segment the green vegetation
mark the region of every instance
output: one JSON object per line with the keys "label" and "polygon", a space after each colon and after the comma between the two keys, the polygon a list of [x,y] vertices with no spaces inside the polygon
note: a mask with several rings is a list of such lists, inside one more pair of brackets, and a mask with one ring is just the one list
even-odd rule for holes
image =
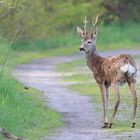
{"label": "green vegetation", "polygon": [[124,25],[115,24],[103,26],[99,27],[99,33],[98,37],[99,35],[97,42],[97,48],[101,49],[102,50],[109,49],[111,50],[120,49],[124,48],[123,49],[127,48],[130,49],[139,48],[140,40],[140,38],[138,36],[139,30],[140,32],[139,24],[133,23],[129,23]]}
{"label": "green vegetation", "polygon": [[0,127],[4,128],[10,132],[18,136],[26,137],[32,140],[38,139],[38,138],[46,133],[52,129],[52,128],[60,126],[61,124],[59,121],[61,116],[57,113],[45,107],[43,98],[42,97],[41,92],[39,95],[39,92],[32,89],[27,90],[20,84],[11,77],[8,72],[5,72],[2,78],[1,77],[0,96],[0,114],[1,112],[0,121]]}
{"label": "green vegetation", "polygon": [[88,1],[81,0],[77,2],[72,0],[68,1],[62,0],[57,1],[55,0],[55,2],[50,0],[41,0],[43,1],[34,0],[34,2],[26,0],[14,0],[14,3],[9,0],[3,0],[1,1],[6,1],[8,6],[1,5],[0,14],[1,23],[0,24],[0,30],[2,34],[2,36],[10,38],[11,37],[13,32],[19,28],[21,29],[19,35],[18,40],[31,39],[39,39],[51,37],[57,33],[65,32],[69,29],[70,30],[78,23],[82,22],[82,17],[86,14],[91,17],[93,17],[99,10],[101,14],[103,10],[99,7],[100,1]]}
{"label": "green vegetation", "polygon": [[[68,89],[76,91],[83,95],[87,95],[92,97],[93,103],[93,105],[96,104],[97,110],[101,112],[102,114],[102,101],[99,88],[95,81],[92,77],[93,77],[91,73],[87,72],[87,70],[84,71],[85,67],[87,67],[84,61],[85,60],[75,60],[77,61],[73,61],[69,62],[59,65],[58,70],[61,72],[70,73],[68,72],[75,73],[74,75],[65,76],[63,77],[66,83],[67,82],[76,82],[73,84],[68,86]],[[133,103],[131,93],[127,85],[120,88],[121,98],[121,103],[115,120],[115,124],[113,130],[108,130],[112,133],[113,131],[114,135],[116,133],[130,131],[134,130],[130,128],[131,124],[131,119],[133,107]],[[109,102],[109,117],[111,117],[115,100],[114,94],[112,89],[110,89]],[[140,126],[140,112],[138,109],[137,111],[137,128],[139,128]],[[78,74],[81,69],[83,73],[82,74]],[[138,85],[137,87],[137,91],[139,91],[140,87]],[[138,93],[138,98],[140,98],[139,94]]]}
{"label": "green vegetation", "polygon": [[70,0],[67,1],[63,0],[55,0],[55,2],[51,0],[41,0],[43,1],[34,0],[34,2],[27,0],[1,0],[0,5],[1,6],[0,11],[0,26],[1,36],[10,38],[11,37],[13,32],[19,28],[20,28],[20,34],[18,38],[18,40],[30,39],[39,39],[51,37],[57,33],[67,32],[69,29],[69,31],[75,27],[77,23],[82,23],[82,20],[85,15],[93,19],[98,12],[100,16],[100,23],[107,23],[105,24],[112,22],[112,21],[117,22],[123,21],[123,23],[129,22],[130,21],[139,22],[140,20],[140,15],[139,11],[140,7],[140,3],[139,0],[115,0],[117,1],[109,0],[78,0],[80,1]]}
{"label": "green vegetation", "polygon": [[[34,59],[38,59],[38,58],[55,56],[68,55],[75,54],[79,52],[80,39],[77,34],[76,32],[72,31],[69,33],[60,34],[58,35],[53,37],[46,40],[28,40],[15,42],[9,52],[10,52],[8,65],[11,67],[15,66],[18,63],[25,63]],[[140,44],[139,40],[139,33],[140,31],[139,24],[137,24],[131,23],[133,24],[128,24],[124,26],[120,26],[119,24],[113,24],[109,26],[107,25],[101,25],[99,28],[100,30],[98,39],[97,44],[97,49],[101,51],[106,50],[119,49],[123,48],[132,49],[132,45],[134,50],[134,48],[138,50]],[[100,96],[98,96],[99,91],[97,87],[92,85],[96,83],[92,80],[92,75],[75,74],[77,75],[75,75],[64,77],[65,80],[69,82],[73,81],[78,82],[85,82],[86,80],[87,84],[86,85],[80,84],[72,85],[71,89],[72,88],[86,94],[93,96],[93,99],[96,99],[96,101],[100,102]],[[79,61],[71,62],[67,63],[59,67],[59,71],[68,72],[72,72],[70,71],[76,70],[80,71],[82,66],[86,65],[85,64],[85,60],[77,60]],[[17,130],[13,130],[8,126],[7,125],[7,129],[15,134],[23,136],[27,136],[27,134],[25,135],[24,127],[21,124],[20,129],[21,129],[23,133],[18,132]],[[4,43],[1,43],[1,50],[1,54],[4,54],[5,48],[6,45],[2,45]],[[21,99],[23,98],[22,94],[19,94],[23,92],[20,92],[15,89],[16,93],[22,96]],[[31,138],[33,137],[35,130],[33,133],[32,130],[30,134],[29,134]],[[117,125],[121,126],[122,122],[117,121]],[[59,126],[59,122],[58,122],[52,127]],[[54,118],[54,120],[59,120],[59,116],[58,118]],[[41,114],[43,115],[45,110],[43,110]],[[32,125],[27,128],[28,129],[32,128]],[[96,91],[96,94],[93,94],[93,91]],[[5,125],[3,122],[3,125],[0,124],[1,127]],[[121,127],[115,127],[117,130]],[[126,92],[129,89],[125,88]],[[102,108],[102,106],[100,106],[100,111]],[[126,122],[124,126],[126,126],[127,129],[127,127]],[[40,131],[45,132],[42,129]],[[123,126],[121,129],[124,130]],[[112,96],[110,99],[114,98]],[[130,116],[130,113],[127,115]],[[4,80],[5,82],[6,84],[6,80]],[[22,111],[26,112],[25,110]],[[47,120],[46,123],[48,124]],[[130,119],[129,116],[128,119]],[[29,118],[31,117],[30,115]],[[51,123],[53,122],[52,120]]]}
{"label": "green vegetation", "polygon": [[[0,62],[2,66],[1,65],[0,74],[0,123],[0,127],[5,129],[9,132],[17,136],[27,138],[31,140],[36,140],[43,136],[44,135],[48,134],[53,128],[61,126],[62,125],[61,121],[60,123],[61,115],[45,106],[43,96],[39,91],[30,88],[27,90],[23,88],[25,87],[15,80],[13,76],[11,76],[11,68],[17,64],[17,63],[26,62],[30,60],[29,53],[28,54],[24,54],[24,57],[28,56],[28,59],[23,59],[25,58],[19,59],[20,58],[15,56],[20,55],[7,48],[8,44],[5,42],[1,42],[0,47],[1,48],[0,53],[1,57]],[[7,52],[8,49],[8,54]]]}
{"label": "green vegetation", "polygon": [[[103,14],[105,17],[106,22],[109,22],[118,20],[125,23],[126,22],[130,20],[132,20],[139,21],[140,19],[139,10],[140,6],[138,5],[140,5],[140,1],[138,0],[115,0],[117,1],[111,0],[102,0],[102,6],[106,9],[104,14]],[[126,10],[121,10],[124,9]]]}
{"label": "green vegetation", "polygon": [[[83,18],[86,14],[90,18],[90,22],[95,15],[99,12],[99,33],[97,43],[97,50],[101,51],[108,50],[123,49],[121,48],[130,49],[139,49],[140,43],[140,25],[138,22],[140,13],[138,12],[140,4],[138,4],[138,0],[130,1],[132,0],[116,0],[115,3],[111,0],[78,0],[80,1],[72,0],[67,1],[63,0],[56,1],[48,0],[37,1],[39,0],[30,1],[26,0],[0,0],[0,63],[1,67],[0,74],[0,114],[1,112],[0,121],[0,127],[4,127],[9,131],[16,135],[26,137],[34,140],[39,138],[39,137],[47,132],[52,128],[62,125],[59,121],[61,117],[58,113],[45,107],[43,101],[41,94],[39,92],[32,89],[24,90],[22,85],[17,82],[11,75],[11,69],[17,65],[17,64],[26,63],[33,60],[45,57],[60,56],[78,54],[80,43],[80,38],[75,31],[77,26],[83,27]],[[91,84],[94,84],[90,75],[75,74],[71,76],[65,77],[65,81],[88,82],[86,86],[81,84],[73,85],[71,88],[90,95],[98,101],[98,89],[95,85],[89,88]],[[59,70],[63,72],[67,71],[80,70],[79,67],[84,66],[85,62],[83,61],[77,61],[75,62],[71,62],[60,66]],[[17,29],[19,32],[16,40],[8,52],[7,44]],[[108,4],[112,4],[117,11],[115,11],[106,7]],[[127,13],[127,15],[124,19],[125,14],[121,14],[122,16],[117,15],[122,7],[121,13]],[[96,90],[94,95],[91,90]],[[121,20],[125,24],[119,24]],[[123,89],[127,92],[127,87]],[[125,18],[127,19],[127,23],[125,22]],[[120,126],[122,122],[117,124]],[[80,91],[82,88],[84,92]],[[125,6],[123,8],[121,4]],[[125,122],[124,121],[126,127],[126,120]]]}
{"label": "green vegetation", "polygon": [[[8,55],[6,54],[7,46],[7,40],[2,40],[0,44],[0,52],[1,56],[0,63],[3,64],[6,62],[2,59],[4,55],[6,55],[7,63],[5,68],[9,70],[4,70],[3,76],[1,76],[1,85],[0,90],[1,102],[0,113],[1,111],[0,123],[0,127],[4,127],[9,131],[16,135],[23,136],[27,137],[31,139],[35,139],[49,131],[50,128],[56,127],[61,125],[60,121],[59,123],[60,118],[59,114],[53,111],[48,109],[49,108],[44,109],[43,100],[38,99],[38,95],[35,90],[31,90],[31,89],[27,91],[23,90],[23,86],[14,80],[9,69],[13,68],[17,64],[26,63],[32,60],[44,57],[61,56],[75,54],[79,52],[80,39],[74,29],[73,31],[61,34],[51,37],[47,39],[37,40],[30,40],[18,41],[14,42],[13,46],[9,50]],[[100,28],[99,37],[97,43],[97,49],[101,51],[103,50],[118,49],[125,48],[130,49],[134,48],[138,50],[140,42],[139,36],[140,28],[139,24],[131,23],[124,26],[120,26],[119,24],[113,24],[109,26],[107,25],[100,25],[99,30]],[[75,85],[70,88],[80,91],[81,88],[83,91],[87,91],[86,94],[91,94],[96,100],[98,94],[92,94],[92,91],[97,91],[95,86],[92,86],[92,88],[88,88],[95,82],[92,82],[92,76],[79,74],[73,76],[65,77],[65,81],[88,82],[87,87],[81,84]],[[85,65],[85,61],[80,61],[72,62],[60,66],[59,70],[63,70],[63,72],[67,71],[71,72],[73,70],[81,70],[77,66],[81,67]],[[120,125],[122,122],[119,123],[115,125]],[[24,120],[24,124],[22,123]]]}
{"label": "green vegetation", "polygon": [[[23,57],[25,60],[24,54],[24,53],[30,55],[26,55],[31,58],[35,58],[55,56],[68,55],[75,54],[79,52],[80,40],[81,39],[78,35],[75,29],[73,31],[65,33],[62,33],[47,39],[37,40],[28,40],[20,41],[16,42],[12,48],[13,51],[19,53],[17,54],[21,56],[21,60]],[[106,50],[110,50],[123,49],[121,48],[128,49],[139,49],[140,39],[139,33],[140,31],[140,25],[136,23],[129,23],[123,26],[122,26],[118,24],[106,25],[100,25],[99,28],[99,33],[97,43],[97,50],[102,51]]]}

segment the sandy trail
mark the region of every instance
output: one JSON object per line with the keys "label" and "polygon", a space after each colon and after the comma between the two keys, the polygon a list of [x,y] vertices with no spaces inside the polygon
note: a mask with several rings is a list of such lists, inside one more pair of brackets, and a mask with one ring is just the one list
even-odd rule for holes
{"label": "sandy trail", "polygon": [[[77,55],[75,56],[62,57],[46,58],[47,59],[36,60],[28,64],[18,65],[14,71],[14,73],[15,77],[26,86],[35,88],[43,92],[45,96],[46,105],[53,109],[54,109],[63,115],[63,119],[62,121],[67,124],[63,127],[56,130],[54,135],[47,137],[41,139],[44,140],[114,140],[118,139],[123,136],[123,137],[128,138],[130,137],[130,133],[123,135],[109,135],[106,131],[105,129],[101,129],[102,115],[96,110],[96,106],[95,104],[91,102],[91,98],[86,96],[82,96],[78,93],[69,91],[66,89],[65,85],[68,85],[64,82],[62,82],[63,73],[60,73],[56,71],[57,65],[61,64],[62,63],[71,61],[79,59],[85,56],[81,55]],[[105,52],[101,54],[105,56],[117,54],[124,52],[124,50],[120,50],[122,51],[117,51]],[[132,50],[134,51],[125,51],[125,53],[128,53],[134,55],[140,55],[140,51],[136,51]],[[132,133],[133,138],[137,138]],[[139,132],[136,136],[140,136]]]}

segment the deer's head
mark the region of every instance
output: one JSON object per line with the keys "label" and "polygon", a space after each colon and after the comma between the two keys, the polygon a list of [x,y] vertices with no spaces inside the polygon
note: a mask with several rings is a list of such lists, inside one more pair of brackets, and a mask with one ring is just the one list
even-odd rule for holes
{"label": "deer's head", "polygon": [[95,21],[93,23],[93,29],[90,31],[87,30],[87,25],[88,21],[86,15],[84,19],[83,20],[84,24],[84,28],[83,30],[79,27],[77,27],[77,31],[78,33],[81,37],[82,38],[80,48],[79,47],[80,51],[82,51],[89,52],[93,50],[94,49],[95,49],[96,44],[96,40],[98,32],[98,28],[96,26],[98,20],[98,16],[97,14]]}

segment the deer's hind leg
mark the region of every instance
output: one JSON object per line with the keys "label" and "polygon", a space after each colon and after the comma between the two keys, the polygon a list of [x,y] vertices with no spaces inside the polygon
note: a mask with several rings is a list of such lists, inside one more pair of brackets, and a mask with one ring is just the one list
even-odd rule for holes
{"label": "deer's hind leg", "polygon": [[132,128],[135,128],[136,122],[136,113],[137,103],[137,99],[136,86],[136,82],[128,82],[128,84],[132,94],[134,107],[133,110],[132,123]]}

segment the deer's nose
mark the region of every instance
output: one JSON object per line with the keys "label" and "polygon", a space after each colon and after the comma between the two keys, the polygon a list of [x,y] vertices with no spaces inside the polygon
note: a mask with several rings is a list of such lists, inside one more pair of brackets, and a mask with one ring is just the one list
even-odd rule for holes
{"label": "deer's nose", "polygon": [[85,51],[84,48],[79,48],[80,51]]}

